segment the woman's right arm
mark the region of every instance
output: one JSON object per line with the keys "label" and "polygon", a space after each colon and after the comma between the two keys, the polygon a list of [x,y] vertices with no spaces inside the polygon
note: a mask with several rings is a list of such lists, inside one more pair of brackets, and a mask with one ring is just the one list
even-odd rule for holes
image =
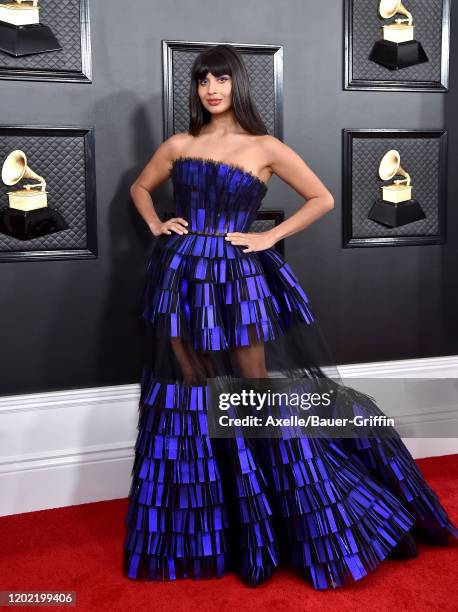
{"label": "woman's right arm", "polygon": [[162,222],[155,210],[152,198],[150,194],[170,177],[170,169],[173,161],[179,154],[179,148],[185,136],[184,134],[175,134],[162,143],[158,148],[146,166],[132,184],[130,188],[130,195],[138,211],[154,235],[169,234],[173,231],[179,234],[187,233],[185,226],[188,225],[187,221],[180,217],[175,217],[165,222]]}

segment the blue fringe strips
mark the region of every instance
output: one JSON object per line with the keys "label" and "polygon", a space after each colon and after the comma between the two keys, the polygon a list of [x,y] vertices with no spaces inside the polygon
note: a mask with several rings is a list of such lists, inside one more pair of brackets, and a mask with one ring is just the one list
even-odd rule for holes
{"label": "blue fringe strips", "polygon": [[193,348],[212,351],[225,350],[232,346],[249,346],[248,326],[252,328],[256,341],[272,341],[282,336],[289,327],[292,313],[301,321],[309,326],[315,319],[308,298],[291,268],[273,248],[243,256],[223,237],[210,237],[193,234],[182,236],[176,234],[169,237],[166,246],[162,246],[160,258],[150,258],[147,267],[147,281],[144,291],[142,316],[148,321],[159,336],[178,337],[184,334],[183,325],[193,332],[194,342]]}
{"label": "blue fringe strips", "polygon": [[[426,484],[404,446],[392,440],[371,440],[377,452],[364,457],[392,456],[381,468],[397,496],[372,476],[362,460],[344,451],[342,440],[305,437],[251,440],[240,437],[225,441],[231,451],[226,457],[226,469],[231,481],[229,490],[223,487],[220,465],[211,447],[218,440],[209,440],[206,420],[207,387],[165,384],[150,378],[145,371],[143,385],[146,390],[141,406],[135,461],[126,523],[128,531],[125,541],[128,577],[167,580],[187,577],[198,578],[220,577],[235,563],[238,570],[260,573],[269,565],[275,567],[280,564],[279,545],[273,519],[280,520],[286,535],[289,554],[286,563],[301,570],[317,589],[336,588],[358,580],[374,570],[418,520],[426,520],[455,532],[434,494]],[[227,535],[232,523],[237,527],[237,541]],[[232,504],[235,510],[229,518],[227,508]]]}
{"label": "blue fringe strips", "polygon": [[[139,419],[124,545],[126,574],[131,579],[166,580],[221,577],[230,567],[256,580],[280,564],[282,555],[286,563],[300,570],[316,589],[336,588],[361,579],[378,566],[412,528],[419,528],[436,540],[458,534],[397,433],[384,437],[336,439],[283,436],[279,438],[248,440],[240,436],[222,441],[209,438],[207,426],[207,387],[159,380],[145,368],[142,375]],[[246,254],[222,237],[191,234],[161,236],[147,264],[147,279],[143,293],[142,314],[159,340],[182,336],[193,339],[195,350],[216,351],[250,344],[249,327],[258,341],[275,341],[289,329],[292,318],[311,326],[316,320],[307,296],[291,268],[274,249]],[[189,219],[191,231],[244,231],[254,216],[267,187],[237,167],[206,160],[187,158],[174,163],[176,215]],[[383,414],[371,397],[346,387],[337,410],[350,408],[357,414]]]}

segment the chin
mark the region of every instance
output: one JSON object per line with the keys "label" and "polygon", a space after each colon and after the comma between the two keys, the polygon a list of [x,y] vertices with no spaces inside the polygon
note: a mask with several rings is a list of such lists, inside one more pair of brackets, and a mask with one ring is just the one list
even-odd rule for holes
{"label": "chin", "polygon": [[209,112],[213,114],[217,114],[228,110],[229,106],[225,106],[227,105],[222,106],[218,105],[217,107],[209,106],[205,106],[205,107]]}

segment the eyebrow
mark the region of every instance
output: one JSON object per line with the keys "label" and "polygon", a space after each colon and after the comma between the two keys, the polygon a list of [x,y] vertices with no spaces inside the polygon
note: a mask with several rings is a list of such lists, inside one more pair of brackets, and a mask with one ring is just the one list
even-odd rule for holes
{"label": "eyebrow", "polygon": [[[215,78],[220,78],[224,76],[230,77],[230,75],[226,73],[223,74],[218,76]],[[200,80],[203,80],[207,78],[207,76],[203,76],[205,77],[200,77]]]}

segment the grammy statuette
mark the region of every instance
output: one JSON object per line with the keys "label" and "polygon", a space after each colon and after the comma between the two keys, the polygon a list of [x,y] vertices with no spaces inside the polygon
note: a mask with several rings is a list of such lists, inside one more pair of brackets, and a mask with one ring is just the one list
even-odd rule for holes
{"label": "grammy statuette", "polygon": [[404,18],[396,18],[393,22],[382,25],[382,38],[375,43],[369,56],[370,60],[392,70],[396,70],[429,61],[427,56],[420,42],[414,40],[414,27],[412,14],[406,9],[401,0],[380,0],[378,12],[383,19],[390,19],[397,14],[403,14]]}
{"label": "grammy statuette", "polygon": [[48,26],[40,23],[38,0],[17,0],[0,4],[0,50],[10,55],[17,57],[58,50],[62,49],[56,37]]}
{"label": "grammy statuette", "polygon": [[400,155],[397,150],[391,149],[385,154],[380,162],[378,172],[379,177],[384,181],[391,180],[394,176],[399,175],[403,177],[402,179],[395,179],[392,183],[381,187],[382,193],[382,199],[375,202],[372,207],[368,215],[369,218],[381,224],[392,228],[402,226],[412,222],[425,218],[426,216],[417,200],[412,199],[412,187],[410,174],[405,171],[400,164]]}
{"label": "grammy statuette", "polygon": [[8,207],[0,211],[0,232],[14,237],[20,240],[26,240],[63,230],[69,227],[59,212],[50,208],[47,200],[46,181],[28,166],[25,153],[18,149],[11,152],[4,161],[1,174],[2,180],[6,185],[14,185],[23,179],[37,179],[38,182],[24,184],[22,188],[6,192],[8,197]]}

